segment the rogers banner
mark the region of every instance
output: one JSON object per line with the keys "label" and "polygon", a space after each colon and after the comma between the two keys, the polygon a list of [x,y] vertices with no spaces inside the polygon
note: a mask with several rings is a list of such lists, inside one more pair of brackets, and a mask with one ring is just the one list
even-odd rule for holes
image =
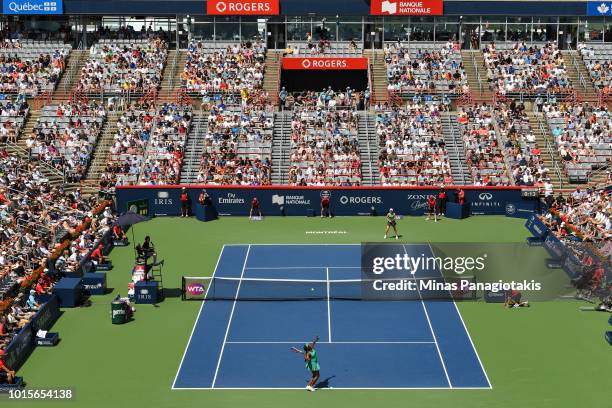
{"label": "rogers banner", "polygon": [[207,15],[279,15],[279,0],[207,0]]}
{"label": "rogers banner", "polygon": [[371,15],[443,15],[443,0],[422,0],[418,1],[396,0],[371,0]]}
{"label": "rogers banner", "polygon": [[294,58],[291,57],[282,59],[282,69],[289,70],[368,70],[368,58],[334,58],[330,57]]}

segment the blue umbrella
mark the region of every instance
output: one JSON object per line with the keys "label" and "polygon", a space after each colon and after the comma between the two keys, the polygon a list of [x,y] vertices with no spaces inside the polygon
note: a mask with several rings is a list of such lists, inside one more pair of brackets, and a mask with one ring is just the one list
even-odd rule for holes
{"label": "blue umbrella", "polygon": [[[150,220],[150,218],[136,213],[132,211],[128,211],[117,218],[114,225],[118,225],[122,227],[127,226],[131,226],[138,223]],[[135,250],[134,228],[131,228],[132,232],[132,241],[134,249]]]}
{"label": "blue umbrella", "polygon": [[151,218],[136,213],[131,211],[128,211],[117,218],[114,225],[124,226],[133,225],[142,222],[151,220],[149,219]]}

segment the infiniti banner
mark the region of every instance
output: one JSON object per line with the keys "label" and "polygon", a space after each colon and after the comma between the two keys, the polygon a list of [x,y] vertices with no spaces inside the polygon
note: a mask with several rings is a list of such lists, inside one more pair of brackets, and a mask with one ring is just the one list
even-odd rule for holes
{"label": "infiniti banner", "polygon": [[62,0],[3,0],[3,14],[8,15],[54,15],[63,14],[63,5]]}

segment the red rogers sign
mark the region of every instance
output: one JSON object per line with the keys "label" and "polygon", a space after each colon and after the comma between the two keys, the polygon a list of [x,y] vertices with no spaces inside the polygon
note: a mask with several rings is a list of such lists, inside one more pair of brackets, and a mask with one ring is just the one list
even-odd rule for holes
{"label": "red rogers sign", "polygon": [[279,15],[279,0],[207,0],[207,15]]}
{"label": "red rogers sign", "polygon": [[290,57],[282,59],[282,69],[289,70],[368,70],[368,58],[346,58],[316,57],[306,58]]}
{"label": "red rogers sign", "polygon": [[443,0],[425,0],[417,1],[395,0],[371,0],[371,15],[443,15]]}

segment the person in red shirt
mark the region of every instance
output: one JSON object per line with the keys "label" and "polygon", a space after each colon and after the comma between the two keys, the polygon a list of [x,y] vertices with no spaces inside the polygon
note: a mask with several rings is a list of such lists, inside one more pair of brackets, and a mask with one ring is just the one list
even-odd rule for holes
{"label": "person in red shirt", "polygon": [[104,263],[104,256],[102,252],[103,248],[103,244],[99,244],[92,252],[90,256],[91,259],[97,263],[95,264],[100,264]]}
{"label": "person in red shirt", "polygon": [[181,217],[188,217],[189,197],[187,191],[185,187],[183,187],[181,191],[180,199],[181,203]]}
{"label": "person in red shirt", "polygon": [[118,241],[122,241],[127,239],[125,232],[123,230],[120,225],[115,225],[113,228],[113,240]]}
{"label": "person in red shirt", "polygon": [[525,307],[529,307],[529,302],[527,301],[523,301],[521,300],[522,296],[521,292],[517,290],[511,290],[506,299],[505,306],[505,307],[512,308]]}
{"label": "person in red shirt", "polygon": [[433,214],[434,221],[437,222],[436,201],[436,199],[434,195],[429,195],[427,202],[428,208],[428,212],[426,220],[430,220],[430,218]]}
{"label": "person in red shirt", "polygon": [[460,188],[458,191],[457,195],[458,203],[461,205],[465,204],[465,192]]}
{"label": "person in red shirt", "polygon": [[257,197],[253,197],[252,201],[251,202],[251,207],[249,215],[249,219],[253,219],[253,214],[257,214],[258,217],[262,217],[262,214],[260,208],[260,204]]}
{"label": "person in red shirt", "polygon": [[330,200],[329,196],[325,195],[321,198],[321,218],[327,217],[331,217],[330,206]]}
{"label": "person in red shirt", "polygon": [[5,353],[4,350],[0,350],[0,382],[4,382],[10,384],[12,384],[14,380],[15,375],[15,371],[12,370],[5,365],[4,361],[4,357]]}

